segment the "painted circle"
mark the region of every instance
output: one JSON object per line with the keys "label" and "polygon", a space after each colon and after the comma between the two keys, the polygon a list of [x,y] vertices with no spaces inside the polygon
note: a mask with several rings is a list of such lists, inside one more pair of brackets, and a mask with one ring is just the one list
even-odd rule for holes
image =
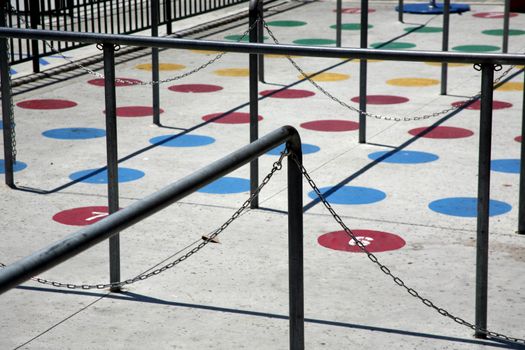
{"label": "painted circle", "polygon": [[522,82],[507,82],[496,88],[497,91],[523,91],[524,89],[524,83]]}
{"label": "painted circle", "polygon": [[370,46],[377,49],[381,48],[382,49],[408,49],[416,47],[416,45],[412,43],[402,42],[394,42],[390,43],[378,42],[379,43],[374,43]]}
{"label": "painted circle", "polygon": [[304,39],[298,39],[293,41],[294,44],[303,45],[317,45],[315,46],[322,45],[331,45],[336,43],[336,41],[331,39],[317,38],[306,38]]}
{"label": "painted circle", "polygon": [[[119,117],[142,117],[149,116],[153,115],[153,107],[147,106],[125,106],[121,107],[117,107],[116,111],[116,115]],[[160,113],[162,113],[165,111],[162,109],[160,109]]]}
{"label": "painted circle", "polygon": [[0,129],[3,129],[3,122],[4,121],[0,120]]}
{"label": "painted circle", "polygon": [[[471,197],[451,197],[437,200],[432,202],[428,205],[430,209],[441,214],[460,217],[477,217],[477,198]],[[512,209],[511,205],[501,201],[493,200],[489,200],[489,215],[494,216],[504,214]]]}
{"label": "painted circle", "polygon": [[52,218],[55,221],[65,225],[80,226],[85,226],[90,225],[103,219],[108,216],[108,206],[89,206],[87,207],[79,207],[66,210],[60,212],[54,215]]}
{"label": "painted circle", "polygon": [[[367,95],[366,98],[366,103],[368,104],[377,105],[398,104],[405,103],[409,101],[409,99],[404,97],[391,95]],[[352,98],[351,99],[352,102],[359,103],[359,96],[357,96]]]}
{"label": "painted circle", "polygon": [[[371,204],[382,200],[386,198],[386,194],[379,190],[365,187],[349,186],[343,186],[339,188],[331,187],[323,187],[319,189],[329,203],[336,204],[352,205]],[[307,195],[313,199],[317,199],[318,197],[315,191],[311,191]]]}
{"label": "painted circle", "polygon": [[[470,130],[466,129],[457,127],[441,126],[437,126],[427,133],[419,137],[435,139],[453,139],[471,137],[474,133]],[[430,127],[421,127],[415,128],[408,131],[411,135],[417,136],[428,129]]]}
{"label": "painted circle", "polygon": [[246,68],[225,68],[227,69],[223,69],[215,70],[213,73],[220,76],[233,77],[245,77],[249,76],[249,70]]}
{"label": "painted circle", "polygon": [[496,159],[491,161],[491,170],[493,171],[507,173],[515,174],[519,174],[520,172],[520,159]]}
{"label": "painted circle", "polygon": [[[341,26],[341,30],[361,30],[361,24],[359,23],[342,23]],[[335,29],[337,29],[337,25],[331,25],[330,28]],[[373,28],[373,25],[368,24],[368,29]]]}
{"label": "painted circle", "polygon": [[215,139],[211,137],[202,135],[195,135],[188,134],[184,135],[168,135],[158,136],[150,139],[149,142],[156,145],[167,147],[194,147],[205,146],[214,143]]}
{"label": "painted circle", "polygon": [[[227,40],[238,42],[249,42],[249,36],[247,35],[230,35],[223,37]],[[263,41],[265,41],[270,38],[263,36]]]}
{"label": "painted circle", "polygon": [[[493,104],[492,108],[495,110],[498,109],[502,109],[511,108],[513,105],[510,103],[501,101],[493,100]],[[481,104],[480,100],[476,100],[465,108],[465,109],[472,110],[480,110],[481,106]],[[462,108],[462,106],[468,101],[457,101],[450,104],[453,106],[458,108]]]}
{"label": "painted circle", "polygon": [[[159,63],[159,70],[162,71],[175,71],[184,69],[186,66],[181,64],[167,63]],[[139,64],[134,67],[141,70],[152,71],[152,64],[150,63],[143,63],[145,64]]]}
{"label": "painted circle", "polygon": [[[72,173],[69,177],[71,180],[85,183],[96,184],[108,184],[107,173],[107,169],[102,170],[98,169],[88,169]],[[118,183],[129,182],[137,180],[143,177],[145,173],[139,170],[128,168],[124,168],[118,167]]]}
{"label": "painted circle", "polygon": [[307,72],[306,76],[301,74],[297,77],[300,79],[305,79],[307,76],[311,80],[319,82],[323,82],[340,81],[347,80],[351,77],[350,76],[346,74],[336,73],[325,72],[314,75],[316,73],[311,73]]}
{"label": "painted circle", "polygon": [[441,27],[433,27],[425,26],[423,27],[410,27],[404,28],[404,31],[408,32],[423,33],[436,33],[441,32],[443,31]]}
{"label": "painted circle", "polygon": [[186,93],[205,93],[219,91],[223,89],[221,86],[208,84],[181,84],[177,85],[173,85],[167,88],[171,91]]}
{"label": "painted circle", "polygon": [[43,132],[42,135],[49,138],[65,140],[79,140],[97,138],[104,137],[106,134],[105,130],[101,129],[93,128],[61,128],[57,129],[53,129],[49,130]]}
{"label": "painted circle", "polygon": [[[361,9],[359,8],[342,8],[341,11],[341,13],[346,14],[361,14]],[[368,13],[372,13],[376,11],[375,9],[368,8]],[[333,12],[337,12],[337,10],[333,10]]]}
{"label": "painted circle", "polygon": [[249,191],[250,187],[250,182],[248,179],[233,177],[223,177],[205,186],[198,190],[198,192],[213,194],[229,194],[245,192]]}
{"label": "painted circle", "polygon": [[[490,19],[501,19],[505,17],[504,12],[498,12],[494,11],[492,12],[485,12],[477,13],[473,14],[473,17],[479,18]],[[511,13],[513,12],[509,13],[509,17],[514,17],[519,15],[516,13]]]}
{"label": "painted circle", "polygon": [[436,154],[431,153],[416,151],[406,151],[402,150],[397,152],[387,151],[382,151],[370,153],[367,157],[373,160],[379,160],[384,163],[407,164],[418,164],[431,162],[435,161],[440,158]]}
{"label": "painted circle", "polygon": [[[116,78],[114,83],[116,87],[120,87],[136,85],[140,83],[141,83],[141,81],[137,79],[125,78]],[[93,79],[88,81],[87,83],[91,85],[102,87],[106,86],[105,85],[105,80],[102,78],[96,78],[98,79]]]}
{"label": "painted circle", "polygon": [[306,90],[292,89],[286,89],[284,90],[265,90],[260,92],[260,95],[265,96],[267,96],[273,98],[291,99],[300,98],[304,98],[314,96],[315,94],[314,92]]}
{"label": "painted circle", "polygon": [[439,80],[426,78],[398,78],[394,79],[391,79],[386,81],[387,85],[406,87],[423,87],[437,85],[439,84]]}
{"label": "painted circle", "polygon": [[521,144],[522,140],[522,136],[518,136],[513,139],[517,142],[520,142]]}
{"label": "painted circle", "polygon": [[[319,151],[320,151],[320,147],[310,144],[302,143],[301,146],[302,151],[303,155],[308,154],[315,153]],[[267,155],[273,155],[278,156],[285,150],[285,146],[286,145],[282,144],[267,152]]]}
{"label": "painted circle", "polygon": [[[228,124],[243,124],[250,123],[250,114],[241,112],[232,112],[230,113],[215,113],[206,115],[202,117],[203,120],[215,123]],[[259,115],[258,117],[258,121],[263,120],[263,117]]]}
{"label": "painted circle", "polygon": [[[368,251],[374,253],[397,250],[405,246],[406,242],[399,236],[392,233],[372,230],[366,230],[354,229],[356,230],[351,230],[358,240],[366,247]],[[363,252],[345,231],[334,231],[322,235],[318,237],[318,243],[323,247],[335,250],[357,253],[361,253]]]}
{"label": "painted circle", "polygon": [[32,100],[28,100],[17,103],[18,107],[26,109],[45,110],[62,109],[71,108],[77,106],[77,103],[72,101],[60,99],[34,99]]}
{"label": "painted circle", "polygon": [[467,52],[485,52],[498,51],[501,49],[497,46],[489,45],[459,45],[461,46],[456,46],[452,48],[452,49],[456,51]]}
{"label": "painted circle", "polygon": [[307,23],[302,21],[288,20],[277,20],[275,21],[266,22],[268,26],[285,27],[294,27],[303,26],[307,24]]}
{"label": "painted circle", "polygon": [[338,132],[351,131],[359,129],[359,123],[351,121],[343,120],[318,120],[314,121],[307,122],[300,124],[301,127],[310,130],[328,132]]}
{"label": "painted circle", "polygon": [[[503,29],[493,29],[491,30],[486,30],[482,31],[483,34],[495,36],[502,36],[505,34],[504,33]],[[525,34],[525,31],[523,30],[513,29],[509,29],[508,31],[508,35],[511,36],[521,35]]]}
{"label": "painted circle", "polygon": [[[13,165],[13,171],[16,172],[20,171],[26,168],[27,166],[27,164],[17,160]],[[5,160],[1,159],[0,160],[0,174],[4,174],[5,172]]]}

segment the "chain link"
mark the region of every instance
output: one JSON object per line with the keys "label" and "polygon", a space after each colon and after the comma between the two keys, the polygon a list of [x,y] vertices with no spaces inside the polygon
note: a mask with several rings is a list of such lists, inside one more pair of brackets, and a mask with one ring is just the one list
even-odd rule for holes
{"label": "chain link", "polygon": [[467,327],[475,331],[483,333],[493,338],[497,338],[525,345],[525,339],[516,338],[482,328],[475,325],[461,318],[456,316],[443,308],[439,307],[430,300],[420,295],[420,293],[406,284],[400,277],[396,275],[385,265],[381,263],[377,256],[370,252],[366,247],[346,225],[324,196],[305,168],[297,159],[294,155],[289,155],[298,167],[310,186],[317,195],[324,206],[349,237],[359,248],[362,252],[366,254],[370,261],[377,265],[382,272],[393,280],[395,284],[405,289],[407,293],[420,301],[426,306],[435,310],[441,315],[449,318],[459,324]]}
{"label": "chain link", "polygon": [[[11,155],[14,163],[16,164],[17,159],[16,130],[16,126],[14,112],[14,104],[12,96],[12,90],[9,96],[9,101],[10,109],[8,112],[9,114],[9,118],[11,126]],[[7,52],[7,61],[8,67],[10,67],[11,50],[10,49],[10,39],[6,38]],[[12,86],[11,81],[12,77],[11,76],[11,70],[9,68],[8,71],[7,77],[9,86],[10,88]],[[9,11],[5,11],[5,23],[9,23],[7,19]]]}
{"label": "chain link", "polygon": [[[348,109],[361,115],[364,115],[371,118],[392,121],[416,121],[439,117],[440,116],[445,115],[456,110],[461,109],[467,105],[480,98],[482,92],[480,92],[464,101],[460,104],[455,104],[454,106],[441,110],[441,111],[414,117],[407,117],[391,116],[376,114],[360,110],[360,109],[352,106],[343,101],[329,92],[317,83],[298,65],[296,61],[289,56],[285,56],[288,60],[301,75],[311,84],[322,93],[330,99],[343,107]],[[279,44],[278,40],[267,24],[267,22],[263,20],[263,25],[275,44]],[[496,84],[516,66],[511,66],[509,69],[502,73],[502,75],[493,82]]]}
{"label": "chain link", "polygon": [[[174,267],[187,259],[211,242],[221,233],[230,226],[230,224],[234,221],[249,207],[251,203],[273,176],[278,171],[282,169],[282,165],[283,159],[289,155],[289,152],[286,150],[281,153],[280,157],[273,165],[271,170],[262,181],[250,196],[230,218],[218,228],[209,235],[190,244],[173,255],[178,255],[178,253],[185,251],[199,242],[201,242],[186,253],[175,260],[158,268],[153,270],[149,269],[142,273],[132,278],[122,281],[109,283],[91,284],[76,284],[59,282],[37,277],[30,278],[35,282],[60,288],[77,289],[89,290],[90,289],[103,289],[120,287],[144,280],[157,275],[165,271]],[[0,269],[7,266],[0,262]],[[162,263],[154,265],[157,266]]]}

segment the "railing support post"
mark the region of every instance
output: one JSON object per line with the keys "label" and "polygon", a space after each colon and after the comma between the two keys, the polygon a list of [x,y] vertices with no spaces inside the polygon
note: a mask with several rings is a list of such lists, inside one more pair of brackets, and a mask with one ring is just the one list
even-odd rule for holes
{"label": "railing support post", "polygon": [[[30,0],[30,25],[31,29],[38,29],[38,24],[40,24],[40,0]],[[33,71],[35,73],[40,73],[39,54],[39,47],[38,40],[31,40],[31,52]]]}
{"label": "railing support post", "polygon": [[[153,119],[153,123],[160,126],[160,87],[158,83],[160,78],[159,71],[159,48],[152,48],[152,81],[154,82],[152,85]],[[159,15],[159,0],[151,0],[151,16],[152,26],[151,31],[152,37],[158,37]]]}
{"label": "railing support post", "polygon": [[506,53],[508,52],[508,48],[509,28],[510,8],[510,0],[505,0],[504,3],[504,12],[503,33],[502,53]]}
{"label": "railing support post", "polygon": [[402,23],[403,23],[404,20],[403,17],[404,2],[403,0],[399,0],[398,3],[398,21]]}
{"label": "railing support post", "polygon": [[[450,14],[450,0],[444,0],[443,25],[442,48],[442,52],[448,51],[449,41]],[[441,95],[446,95],[447,93],[448,66],[448,62],[443,62],[441,65]]]}
{"label": "railing support post", "polygon": [[[11,91],[10,70],[8,52],[8,38],[0,38],[0,66],[2,115],[3,127],[4,164],[5,182],[7,186],[14,188],[14,162],[12,144],[12,131],[14,127],[12,124],[12,114],[13,112],[11,102]],[[0,27],[6,27],[6,11],[5,4],[0,4]]]}
{"label": "railing support post", "polygon": [[[258,139],[258,54],[249,54],[249,87],[250,109],[250,143]],[[258,0],[251,0],[249,10],[249,26],[250,30],[249,35],[249,41],[252,43],[257,43],[258,37],[258,31],[256,27],[255,28],[258,15]],[[250,162],[250,193],[253,194],[259,185],[258,159],[255,159]],[[259,199],[257,195],[249,206],[254,209],[259,207]]]}
{"label": "railing support post", "polygon": [[166,31],[168,35],[172,34],[172,5],[171,1],[173,0],[166,0],[165,5],[165,11],[166,27]]}
{"label": "railing support post", "polygon": [[[108,187],[108,213],[111,214],[117,212],[119,208],[118,168],[117,130],[116,111],[115,71],[114,44],[103,44],[104,60],[105,90],[106,141],[107,161]],[[117,233],[109,238],[110,270],[110,281],[111,283],[120,281],[120,249],[119,234]],[[115,287],[110,290],[116,292],[120,291],[120,287]]]}
{"label": "railing support post", "polygon": [[[487,329],[487,324],[488,256],[489,242],[489,214],[490,192],[490,172],[491,150],[492,122],[493,87],[494,65],[482,63],[481,94],[480,129],[478,175],[477,225],[476,276],[476,302],[475,323],[478,328]],[[476,329],[475,338],[486,338],[486,334]]]}
{"label": "railing support post", "polygon": [[[521,145],[520,168],[519,208],[518,219],[518,234],[525,234],[525,140],[523,139],[525,135],[525,90],[524,88],[522,103],[522,119],[521,138],[522,136]],[[525,70],[524,73],[524,85],[525,83]]]}
{"label": "railing support post", "polygon": [[337,0],[336,11],[336,45],[337,47],[341,47],[342,43],[341,26],[342,28],[342,0]]}
{"label": "railing support post", "polygon": [[[259,21],[257,24],[257,37],[258,43],[264,43],[264,29],[263,22],[264,18],[263,7],[263,2],[264,1],[260,0],[258,2],[258,7],[257,9]],[[258,54],[258,67],[259,81],[264,83],[265,81],[264,64],[264,54]]]}
{"label": "railing support post", "polygon": [[304,289],[303,266],[303,211],[302,174],[299,167],[295,161],[302,165],[302,160],[301,143],[298,135],[287,142],[287,148],[291,154],[288,158],[288,226],[289,236],[288,240],[289,254],[289,282],[290,350],[303,350],[305,345],[304,342]]}
{"label": "railing support post", "polygon": [[[367,60],[360,60],[359,92],[359,108],[362,112],[366,112],[367,79]],[[361,23],[360,48],[367,48],[368,44],[368,0],[361,0]],[[366,143],[366,115],[362,113],[359,113],[359,143]]]}

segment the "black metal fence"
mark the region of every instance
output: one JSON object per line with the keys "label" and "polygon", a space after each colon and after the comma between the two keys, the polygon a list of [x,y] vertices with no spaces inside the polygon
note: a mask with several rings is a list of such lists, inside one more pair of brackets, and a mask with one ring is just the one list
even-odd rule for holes
{"label": "black metal fence", "polygon": [[[172,34],[172,22],[248,1],[248,0],[11,0],[7,15],[7,26],[11,28],[26,28],[113,34],[128,34],[152,28],[152,6],[159,6],[159,25],[166,25],[167,34]],[[12,64],[30,61],[34,61],[33,68],[35,72],[39,71],[38,59],[42,56],[52,55],[53,51],[50,46],[24,39],[16,39],[10,38],[10,60]],[[48,43],[58,51],[64,51],[82,46],[82,43],[63,42],[59,41]]]}

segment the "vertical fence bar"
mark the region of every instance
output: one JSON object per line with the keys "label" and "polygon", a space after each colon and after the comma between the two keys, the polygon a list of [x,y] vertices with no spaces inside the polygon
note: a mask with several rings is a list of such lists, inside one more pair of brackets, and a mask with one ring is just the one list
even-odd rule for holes
{"label": "vertical fence bar", "polygon": [[[40,22],[40,16],[39,18],[40,8],[40,0],[30,0],[30,25],[31,29],[37,29]],[[31,40],[31,52],[33,72],[36,73],[40,72],[39,57],[39,47],[38,40]]]}
{"label": "vertical fence bar", "polygon": [[299,167],[292,158],[294,156],[298,163],[302,165],[302,159],[301,142],[298,135],[287,142],[287,149],[292,153],[288,158],[288,171],[287,175],[288,179],[288,229],[289,235],[288,239],[289,255],[289,281],[290,349],[295,350],[303,350],[305,346],[304,341],[304,288],[303,265],[303,211],[302,174]]}
{"label": "vertical fence bar", "polygon": [[[258,139],[258,54],[249,54],[249,86],[250,108],[250,143]],[[251,28],[249,34],[249,41],[252,43],[256,43],[258,39],[256,24],[258,11],[258,0],[250,0],[249,11],[249,28]],[[253,194],[257,188],[259,183],[258,159],[257,158],[250,162],[250,193]],[[258,196],[253,199],[250,206],[252,208],[259,208],[259,200]]]}
{"label": "vertical fence bar", "polygon": [[[366,105],[367,83],[367,60],[360,60],[359,94],[359,108],[362,112],[366,112]],[[368,44],[368,0],[361,0],[361,23],[360,48],[367,48]],[[359,113],[359,143],[366,143],[366,115],[362,113]]]}
{"label": "vertical fence bar", "polygon": [[166,27],[166,31],[168,35],[172,34],[173,30],[172,25],[172,5],[171,0],[166,0],[165,4],[165,8],[166,14],[165,13]]}
{"label": "vertical fence bar", "polygon": [[[523,94],[522,107],[522,119],[521,138],[522,136],[521,145],[520,168],[519,208],[518,219],[518,234],[525,234],[525,141],[523,138],[525,135],[525,88]],[[524,87],[525,85],[525,70],[524,72]]]}
{"label": "vertical fence bar", "polygon": [[503,33],[502,53],[507,53],[508,51],[508,46],[509,28],[510,8],[510,0],[505,0],[504,3],[504,12]]}
{"label": "vertical fence bar", "polygon": [[[118,169],[117,132],[116,111],[115,71],[114,44],[103,44],[104,60],[105,90],[106,141],[107,155],[108,191],[108,213],[111,214],[118,211],[119,206]],[[118,282],[120,279],[120,248],[119,235],[118,233],[109,238],[110,268],[110,282]],[[113,287],[111,291],[119,291],[121,287]]]}
{"label": "vertical fence bar", "polygon": [[[160,84],[154,83],[152,86],[153,115],[153,123],[160,126]],[[158,37],[159,15],[159,0],[151,0],[151,22],[152,26],[151,29],[152,37]],[[152,82],[159,82],[159,48],[152,48]]]}
{"label": "vertical fence bar", "polygon": [[[487,329],[487,323],[488,258],[489,238],[489,213],[490,191],[490,172],[491,150],[493,87],[494,68],[493,64],[487,64],[482,64],[481,93],[480,127],[479,150],[478,177],[477,223],[477,240],[476,263],[476,299],[475,322],[476,326],[480,328]],[[486,334],[476,330],[475,335],[476,338],[486,338]]]}
{"label": "vertical fence bar", "polygon": [[[450,16],[450,0],[444,0],[443,15],[443,26],[442,47],[442,51],[444,52],[448,51],[449,43],[449,38]],[[440,90],[441,95],[446,95],[447,93],[448,68],[448,63],[444,61],[441,65],[441,92]]]}
{"label": "vertical fence bar", "polygon": [[[257,23],[257,27],[258,43],[263,43],[264,41],[264,25],[263,27],[264,16],[263,1],[261,0],[259,1],[258,2],[258,7],[257,11],[258,11],[259,22]],[[262,54],[258,54],[258,67],[259,81],[264,83],[265,82],[264,71],[264,55]]]}
{"label": "vertical fence bar", "polygon": [[[0,38],[0,67],[1,89],[2,116],[3,128],[4,163],[5,181],[6,185],[14,189],[14,162],[12,144],[12,131],[14,127],[11,122],[12,121],[11,114],[13,112],[11,102],[11,93],[10,70],[8,52],[8,38]],[[2,3],[0,6],[0,27],[6,27],[6,4]]]}
{"label": "vertical fence bar", "polygon": [[336,45],[337,47],[341,47],[342,43],[341,29],[342,25],[342,0],[337,0],[336,11]]}
{"label": "vertical fence bar", "polygon": [[403,17],[404,2],[403,0],[399,0],[398,3],[398,21],[402,23],[403,23],[404,20]]}

